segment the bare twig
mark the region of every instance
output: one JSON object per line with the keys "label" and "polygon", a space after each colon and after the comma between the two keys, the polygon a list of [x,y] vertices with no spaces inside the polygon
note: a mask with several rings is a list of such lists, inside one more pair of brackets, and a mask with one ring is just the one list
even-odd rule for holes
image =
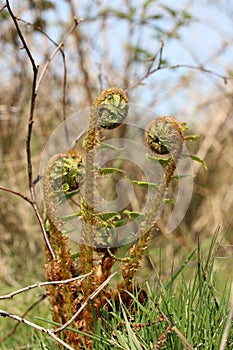
{"label": "bare twig", "polygon": [[4,317],[8,317],[26,325],[36,330],[46,334],[54,340],[61,345],[63,345],[66,349],[71,350],[76,350],[61,339],[57,336],[55,335],[53,331],[40,326],[26,319],[16,315],[3,310],[0,310],[0,316]]}
{"label": "bare twig", "polygon": [[1,296],[0,295],[0,300],[6,299],[10,299],[19,294],[30,290],[36,288],[45,286],[50,285],[67,284],[69,283],[80,279],[81,281],[92,273],[91,271],[90,273],[83,275],[79,276],[69,279],[57,281],[42,282],[36,283],[31,285],[15,291],[11,293]]}
{"label": "bare twig", "polygon": [[[158,52],[151,58],[151,62],[145,74],[135,83],[132,86],[125,90],[125,92],[127,92],[142,84],[145,79],[146,79],[152,74],[157,71],[161,69],[162,65],[163,54],[164,42],[161,38],[160,42],[161,44]],[[159,56],[158,63],[156,68],[152,70],[152,68],[158,56]]]}
{"label": "bare twig", "polygon": [[[67,76],[67,71],[66,58],[65,53],[61,46],[60,48],[59,46],[59,50],[62,56],[64,70],[63,79],[63,94],[62,98],[63,114],[63,121],[67,120],[66,119],[66,94]],[[57,47],[60,45],[54,41],[42,28],[36,25],[25,20],[20,17],[17,17],[17,21],[18,20],[26,24],[27,25],[31,26],[41,33],[52,43]],[[67,131],[66,129],[66,134],[67,140],[68,142],[68,138]],[[64,38],[63,41],[65,40]]]}
{"label": "bare twig", "polygon": [[[165,65],[160,67],[160,69],[173,69],[182,68],[186,68],[194,70],[197,70],[204,73],[210,74],[214,76],[223,80],[225,84],[226,84],[228,80],[233,80],[233,77],[229,76],[227,76],[220,74],[217,72],[206,68],[201,65],[198,66],[186,64],[178,64],[174,65]],[[151,71],[151,75],[152,74],[156,71]]]}
{"label": "bare twig", "polygon": [[32,66],[33,72],[36,80],[36,76],[37,74],[38,68],[36,65],[33,57],[26,42],[19,26],[17,22],[17,18],[12,11],[10,4],[9,5],[9,0],[6,1],[6,6],[13,21],[20,39],[23,45],[24,50],[25,49]]}
{"label": "bare twig", "polygon": [[172,325],[171,321],[169,319],[157,305],[157,307],[158,309],[161,314],[168,324],[171,330],[173,330],[179,338],[187,350],[194,350],[193,346],[191,345],[185,337],[179,330],[176,326]]}
{"label": "bare twig", "polygon": [[6,191],[7,192],[18,196],[23,199],[29,203],[33,206],[33,201],[31,199],[24,195],[19,192],[15,191],[5,187],[1,186],[0,185],[0,190]]}
{"label": "bare twig", "polygon": [[[130,73],[130,68],[132,65],[131,42],[132,44],[134,34],[136,29],[133,22],[133,17],[130,16],[127,25],[128,26],[127,33],[127,40],[126,42],[128,43],[126,47],[125,53],[125,57],[124,62],[125,60],[124,75],[123,86],[127,86],[131,72]],[[127,11],[128,13],[132,13],[130,12],[133,11],[133,5],[130,1],[126,1]]]}
{"label": "bare twig", "polygon": [[206,68],[202,65],[196,65],[198,66],[187,64],[166,65],[162,65],[162,58],[164,43],[161,39],[161,46],[159,52],[159,61],[157,67],[153,69],[152,68],[154,62],[157,57],[157,53],[152,60],[152,63],[147,70],[145,74],[129,87],[125,90],[127,92],[135,88],[143,83],[143,81],[147,79],[148,77],[162,69],[174,69],[185,68],[193,70],[197,70],[203,73],[206,73],[214,76],[223,80],[225,84],[226,84],[228,80],[233,80],[233,77],[229,76],[223,75],[217,72]]}
{"label": "bare twig", "polygon": [[78,20],[75,16],[74,19],[74,23],[72,27],[61,42],[58,44],[56,48],[51,55],[47,61],[43,69],[39,78],[38,79],[35,89],[35,93],[37,94],[40,84],[47,70],[49,65],[52,60],[61,49],[63,46],[65,41],[69,36],[74,31],[78,24],[79,25],[81,23],[82,19]]}
{"label": "bare twig", "polygon": [[31,141],[34,118],[35,105],[37,96],[36,89],[37,76],[38,72],[38,67],[35,63],[34,59],[32,55],[24,37],[18,24],[17,19],[12,11],[11,7],[8,0],[6,2],[9,13],[13,21],[18,35],[21,41],[30,61],[32,67],[33,73],[33,78],[31,92],[31,100],[29,117],[27,138],[26,141],[27,167],[28,171],[28,178],[29,188],[33,205],[34,210],[38,219],[43,235],[46,245],[53,259],[55,259],[55,255],[48,238],[47,233],[45,229],[43,220],[38,207],[36,200],[35,188],[34,188],[32,167],[31,146]]}
{"label": "bare twig", "polygon": [[1,6],[0,10],[0,14],[7,6],[7,4],[5,3]]}
{"label": "bare twig", "polygon": [[163,55],[164,41],[161,39],[160,38],[161,46],[159,52],[159,60],[158,64],[157,69],[160,69],[162,64]]}
{"label": "bare twig", "polygon": [[[23,318],[35,307],[48,296],[46,294],[42,294],[38,300],[37,300],[31,305],[27,308],[21,317]],[[15,325],[9,332],[5,337],[0,340],[0,343],[5,342],[8,338],[14,334],[20,323],[19,320]]]}
{"label": "bare twig", "polygon": [[172,328],[171,328],[176,334],[181,341],[182,343],[185,347],[185,349],[190,350],[194,350],[193,346],[191,345],[185,337],[178,329],[176,326],[172,326]]}
{"label": "bare twig", "polygon": [[[70,320],[60,327],[53,330],[47,329],[27,320],[24,318],[8,312],[3,310],[0,310],[0,316],[4,317],[8,317],[13,319],[19,322],[27,325],[47,335],[57,342],[62,345],[67,349],[72,350],[76,350],[70,346],[62,340],[61,339],[57,337],[55,333],[61,332],[71,324],[83,310],[88,304],[90,301],[94,299],[109,282],[118,272],[115,272],[104,281],[87,299],[82,305],[79,309],[72,317]],[[34,285],[32,285],[36,287],[39,285],[52,284],[65,283],[69,283],[72,279],[68,280],[62,281],[46,282],[40,284]],[[88,275],[84,275],[79,277],[80,278],[84,278]],[[30,289],[32,288],[26,287]]]}
{"label": "bare twig", "polygon": [[[93,100],[92,98],[91,85],[90,75],[87,69],[86,68],[86,63],[84,55],[83,44],[82,36],[80,32],[79,31],[75,31],[74,33],[77,47],[77,49],[79,56],[80,60],[79,58],[80,69],[83,75],[84,80],[83,81],[89,103],[92,104]],[[76,18],[76,14],[75,7],[73,0],[67,0],[68,5],[69,4],[72,17]]]}
{"label": "bare twig", "polygon": [[[63,84],[63,95],[62,99],[63,121],[67,120],[66,119],[66,94],[67,74],[67,70],[66,63],[65,54],[63,50],[64,42],[80,23],[81,23],[82,19],[78,20],[77,20],[76,16],[74,19],[74,23],[70,30],[59,44],[56,43],[42,28],[35,25],[27,21],[26,21],[19,17],[16,19],[28,25],[32,26],[42,33],[44,36],[56,46],[56,49],[54,50],[44,66],[40,76],[37,81],[35,89],[35,93],[37,94],[41,83],[47,70],[49,65],[53,59],[56,55],[59,50],[61,54],[63,62],[64,69]],[[69,142],[68,133],[67,127],[65,123],[65,130],[67,142]]]}
{"label": "bare twig", "polygon": [[100,292],[109,282],[118,272],[115,272],[106,279],[91,295],[87,298],[79,309],[65,324],[60,327],[55,329],[54,332],[55,333],[61,332],[62,331],[70,325],[85,308],[86,308],[90,301],[94,299]]}
{"label": "bare twig", "polygon": [[[52,247],[49,241],[47,233],[44,225],[44,221],[41,215],[36,201],[34,201],[33,206],[34,209],[38,220],[42,231],[46,246],[47,246],[48,250],[50,253],[53,259],[55,259],[55,255]],[[34,187],[33,189],[33,193],[35,194]],[[34,197],[35,199],[35,196]]]}
{"label": "bare twig", "polygon": [[231,305],[230,309],[226,323],[224,331],[222,337],[220,345],[219,350],[223,350],[226,349],[228,334],[229,336],[229,330],[230,332],[233,316],[233,285],[232,283],[231,294]]}
{"label": "bare twig", "polygon": [[162,64],[163,54],[164,42],[161,38],[160,41],[161,45],[159,50],[156,54],[151,60],[151,63],[149,67],[148,66],[147,74],[151,74],[151,71],[155,61],[159,55],[159,57],[158,62],[156,70],[159,70],[161,68]]}

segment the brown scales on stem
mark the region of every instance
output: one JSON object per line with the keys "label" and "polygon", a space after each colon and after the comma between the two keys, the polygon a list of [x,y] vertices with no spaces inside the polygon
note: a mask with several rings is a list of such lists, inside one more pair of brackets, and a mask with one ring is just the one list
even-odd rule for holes
{"label": "brown scales on stem", "polygon": [[[79,180],[78,176],[74,176],[75,168],[72,164],[82,165],[85,175],[85,193],[82,206],[83,214],[83,244],[80,244],[80,263],[82,275],[83,274],[93,271],[92,276],[85,279],[82,283],[81,287],[76,284],[72,284],[62,286],[50,287],[47,289],[53,309],[53,317],[54,321],[62,324],[66,323],[77,310],[79,303],[76,296],[81,292],[83,296],[83,300],[87,300],[91,293],[104,281],[109,277],[114,261],[106,252],[96,254],[102,261],[99,263],[94,263],[94,249],[91,245],[95,235],[95,230],[94,225],[96,224],[93,201],[94,176],[95,176],[93,159],[95,148],[98,142],[98,135],[101,127],[111,129],[119,125],[125,119],[128,109],[127,104],[128,100],[123,91],[116,88],[112,88],[102,92],[93,104],[90,120],[89,128],[85,140],[85,146],[82,152],[86,155],[84,160],[83,154],[74,150],[70,150],[64,153],[53,156],[46,167],[43,183],[46,207],[47,217],[49,224],[48,230],[50,242],[55,253],[55,259],[52,259],[46,248],[46,253],[47,259],[45,267],[47,280],[60,280],[72,277],[73,261],[66,237],[62,232],[62,223],[58,217],[57,210],[59,203],[59,198],[58,194],[65,195],[66,190],[76,190],[79,186]],[[92,315],[91,306],[89,303],[81,314],[76,322],[76,326],[85,332],[92,330]],[[70,344],[81,345],[78,334],[64,329],[63,333],[66,341]],[[94,304],[97,316],[100,305],[100,298],[96,298]],[[90,339],[85,338],[86,347],[91,348]],[[117,110],[121,112],[117,116]]]}
{"label": "brown scales on stem", "polygon": [[176,165],[181,155],[184,139],[184,137],[181,124],[171,117],[160,117],[152,122],[147,129],[145,134],[147,145],[152,151],[158,155],[169,155],[170,158],[165,168],[164,178],[161,183],[155,196],[151,201],[148,212],[145,218],[145,223],[144,227],[140,233],[140,237],[138,240],[128,252],[129,262],[121,265],[121,270],[123,281],[118,286],[119,290],[124,289],[132,290],[132,282],[136,272],[139,269],[142,259],[145,250],[151,237],[153,229],[156,224],[156,222],[159,218],[161,206],[166,195],[167,191],[176,169]]}
{"label": "brown scales on stem", "polygon": [[[72,277],[73,262],[68,244],[67,237],[63,234],[61,229],[62,227],[61,223],[57,216],[58,199],[55,191],[64,185],[65,177],[64,175],[62,179],[62,169],[65,160],[74,159],[78,162],[82,162],[82,158],[80,154],[73,151],[68,151],[67,153],[59,154],[52,157],[48,163],[44,175],[43,183],[47,217],[49,223],[48,232],[50,242],[55,254],[55,259],[53,259],[46,248],[46,258],[45,271],[47,281],[56,281],[73,278]],[[48,286],[47,291],[53,310],[53,321],[59,324],[65,324],[75,312],[77,308],[77,304],[74,291],[79,288],[79,283],[73,282],[66,285]],[[79,344],[80,339],[78,339],[77,334],[66,329],[63,335],[68,344],[75,346]]]}
{"label": "brown scales on stem", "polygon": [[[80,205],[82,213],[82,240],[79,246],[80,254],[80,266],[82,275],[91,272],[93,273],[81,282],[81,286],[76,283],[55,287],[51,286],[47,289],[53,309],[54,321],[64,324],[70,319],[84,300],[88,300],[89,296],[110,276],[112,268],[117,260],[120,260],[120,269],[122,280],[113,291],[117,302],[120,293],[121,299],[127,303],[128,295],[126,291],[133,291],[133,278],[140,266],[144,252],[147,247],[153,229],[160,215],[162,204],[176,169],[176,165],[181,155],[183,144],[185,140],[183,133],[182,125],[173,118],[169,117],[161,117],[153,121],[148,127],[145,134],[146,142],[149,149],[157,155],[168,155],[169,159],[164,167],[164,176],[154,197],[150,199],[149,207],[140,230],[140,237],[128,251],[125,258],[119,259],[115,256],[117,248],[111,250],[106,247],[98,248],[97,235],[97,230],[102,223],[95,210],[94,192],[96,172],[94,160],[95,152],[101,141],[101,135],[105,129],[111,130],[122,124],[128,112],[128,100],[124,92],[116,88],[104,90],[93,104],[90,117],[89,129],[84,140],[81,153],[74,150],[70,150],[64,153],[56,155],[49,161],[44,176],[44,187],[46,207],[49,224],[48,232],[51,244],[55,253],[55,260],[47,251],[46,274],[48,280],[68,279],[72,277],[73,265],[74,261],[71,255],[66,236],[62,232],[62,224],[57,216],[57,208],[59,204],[58,193],[65,195],[65,191],[79,189],[80,181],[84,182],[84,190],[80,196]],[[105,287],[92,302],[93,306],[89,302],[75,321],[78,328],[87,333],[93,330],[92,308],[94,307],[97,319],[100,315],[100,307],[104,304],[109,295]],[[63,333],[66,341],[77,346],[81,344],[79,335],[65,329]],[[91,341],[86,336],[85,341],[87,347],[91,349]]]}

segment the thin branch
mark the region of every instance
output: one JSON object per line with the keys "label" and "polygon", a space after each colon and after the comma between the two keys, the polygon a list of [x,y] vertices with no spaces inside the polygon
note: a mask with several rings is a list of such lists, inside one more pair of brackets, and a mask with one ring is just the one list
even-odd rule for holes
{"label": "thin branch", "polygon": [[33,201],[31,199],[24,195],[19,192],[15,191],[5,187],[1,186],[0,185],[0,190],[6,191],[7,192],[18,196],[26,201],[33,206]]}
{"label": "thin branch", "polygon": [[[84,87],[86,91],[87,97],[90,104],[93,102],[91,90],[91,82],[90,75],[87,69],[86,68],[86,61],[84,56],[83,43],[83,39],[80,32],[76,31],[77,32],[74,32],[77,48],[78,53],[80,58],[79,61],[80,69],[82,73],[84,79],[83,81]],[[73,0],[67,0],[68,5],[69,3],[70,10],[72,17],[76,17],[75,5]],[[85,45],[86,47],[86,43],[85,41]]]}
{"label": "thin branch", "polygon": [[185,337],[178,329],[176,326],[172,326],[172,328],[171,328],[176,334],[178,336],[182,343],[185,347],[185,349],[190,350],[194,350],[193,346],[191,345]]}
{"label": "thin branch", "polygon": [[231,327],[233,316],[233,285],[232,283],[231,294],[231,305],[229,313],[227,319],[226,323],[222,337],[220,345],[219,350],[223,350],[226,349],[227,341]]}
{"label": "thin branch", "polygon": [[157,69],[160,69],[162,64],[163,55],[164,41],[161,39],[160,38],[161,46],[159,52],[159,60]]}
{"label": "thin branch", "polygon": [[[145,79],[147,79],[152,73],[153,72],[160,70],[162,66],[163,53],[164,43],[164,42],[161,38],[160,42],[161,44],[159,50],[151,59],[151,63],[148,68],[146,72],[137,82],[127,89],[124,91],[127,92],[133,89],[139,85],[141,85]],[[157,66],[156,68],[152,70],[152,66],[153,67],[157,57],[159,57]]]}
{"label": "thin branch", "polygon": [[[42,294],[44,295],[41,295],[39,299],[37,300],[31,305],[27,308],[21,317],[23,318],[35,307],[48,296],[46,294]],[[19,320],[15,325],[9,332],[5,337],[0,340],[0,343],[5,342],[9,337],[13,335],[20,324]]]}
{"label": "thin branch", "polygon": [[5,3],[1,6],[0,10],[0,14],[7,6],[7,4]]}
{"label": "thin branch", "polygon": [[[127,24],[128,29],[127,30],[128,33],[126,34],[127,36],[126,42],[128,43],[125,50],[125,55],[124,62],[125,60],[124,73],[123,86],[127,86],[127,83],[131,74],[130,69],[131,66],[132,68],[132,62],[131,47],[133,40],[133,39],[135,32],[136,27],[134,25],[133,18],[131,15],[130,17]],[[135,10],[133,10],[133,6],[130,1],[126,1],[126,6],[128,7],[126,11],[129,13],[132,13],[130,12]],[[103,17],[105,21],[106,21],[106,17]]]}
{"label": "thin branch", "polygon": [[45,229],[43,220],[38,207],[36,200],[35,188],[34,188],[32,167],[31,146],[31,139],[32,135],[33,123],[36,99],[37,95],[36,90],[36,86],[38,70],[38,66],[35,63],[34,59],[26,42],[19,26],[17,19],[13,13],[8,0],[6,2],[9,13],[13,21],[18,35],[21,41],[31,63],[32,68],[33,72],[33,78],[31,92],[31,100],[29,117],[27,138],[26,141],[27,167],[28,171],[28,178],[29,188],[31,196],[31,199],[33,203],[33,207],[39,222],[43,235],[46,245],[53,259],[55,259],[55,255],[48,238],[47,233]]}
{"label": "thin branch", "polygon": [[160,41],[161,45],[159,50],[157,54],[156,52],[156,55],[152,58],[151,63],[147,71],[147,74],[151,74],[151,71],[155,61],[158,56],[159,56],[158,64],[156,70],[159,70],[161,68],[163,56],[162,56],[163,54],[164,42],[161,38]]}
{"label": "thin branch", "polygon": [[13,21],[18,35],[21,41],[31,63],[33,71],[33,79],[31,95],[31,102],[29,119],[28,128],[28,132],[26,144],[27,146],[27,152],[28,172],[29,184],[31,195],[33,202],[35,199],[35,195],[32,177],[32,173],[31,152],[31,140],[33,121],[35,106],[36,95],[35,90],[36,83],[38,70],[38,66],[36,65],[29,48],[25,40],[17,21],[17,19],[13,13],[9,3],[9,0],[6,1],[9,13]]}
{"label": "thin branch", "polygon": [[3,310],[0,310],[0,316],[4,317],[8,317],[26,325],[36,330],[46,334],[54,340],[61,345],[63,345],[66,349],[71,350],[75,350],[75,349],[56,336],[53,331],[40,326],[24,318],[20,317],[16,315]]}
{"label": "thin branch", "polygon": [[[70,346],[59,338],[54,334],[62,331],[70,325],[83,310],[88,304],[88,303],[96,297],[100,292],[118,272],[115,272],[104,281],[87,299],[82,305],[79,309],[72,317],[70,320],[60,327],[53,330],[47,329],[36,324],[23,318],[16,315],[3,310],[0,310],[0,316],[4,317],[8,317],[13,319],[19,322],[27,325],[43,333],[44,333],[69,350],[76,350]],[[69,280],[61,281],[47,282],[43,283],[43,285],[47,284],[68,283],[72,280],[71,279]],[[85,278],[88,274],[84,276],[80,276],[79,278]]]}
{"label": "thin branch", "polygon": [[[162,65],[162,57],[163,47],[164,45],[162,40],[162,43],[159,54],[159,62],[157,67],[153,69],[151,69],[153,64],[151,64],[149,68],[146,72],[142,77],[138,79],[138,81],[133,84],[124,91],[127,92],[137,87],[138,86],[143,84],[144,80],[145,80],[153,74],[163,69],[172,69],[185,68],[193,70],[198,70],[198,71],[212,75],[223,80],[225,84],[226,84],[228,80],[233,80],[233,77],[223,75],[215,71],[206,68],[201,65],[196,66],[194,65],[186,64],[166,65]],[[154,61],[157,56],[157,54],[154,59],[153,57],[152,63],[154,63]]]}
{"label": "thin branch", "polygon": [[26,291],[32,290],[32,289],[49,285],[67,284],[69,283],[80,279],[81,280],[80,282],[92,273],[91,271],[90,273],[83,275],[79,276],[69,279],[57,281],[49,281],[36,283],[31,285],[15,291],[11,293],[1,296],[0,295],[0,300],[7,299],[11,299],[16,295],[17,295]]}
{"label": "thin branch", "polygon": [[[62,98],[63,114],[63,121],[67,120],[66,119],[66,94],[67,76],[67,71],[66,58],[64,50],[60,46],[59,50],[62,56],[64,70],[63,79],[63,94]],[[57,47],[59,46],[42,28],[36,25],[25,20],[20,17],[17,17],[17,19],[27,25],[31,26],[35,29],[40,32],[52,43]],[[65,130],[67,139],[67,143],[68,141],[68,132],[69,131]],[[64,38],[63,42],[65,40]]]}
{"label": "thin branch", "polygon": [[[63,90],[62,104],[63,118],[63,122],[67,121],[66,120],[66,95],[67,77],[67,72],[66,59],[64,51],[60,48],[60,51],[62,55],[64,69],[63,82],[63,87],[62,92]],[[67,144],[69,144],[69,135],[67,125],[65,122],[65,131]]]}
{"label": "thin branch", "polygon": [[188,350],[194,350],[193,346],[191,345],[185,337],[179,330],[176,326],[172,325],[172,323],[169,319],[158,306],[157,307],[159,311],[170,327],[176,334],[178,336],[182,343],[185,347]]}
{"label": "thin branch", "polygon": [[17,22],[17,18],[12,11],[11,7],[9,3],[9,0],[6,1],[6,6],[13,21],[20,39],[27,54],[31,63],[34,75],[36,75],[38,70],[38,68],[35,63],[34,58],[33,58],[28,46],[26,42],[19,26]]}
{"label": "thin branch", "polygon": [[74,19],[74,23],[72,27],[61,42],[58,44],[56,48],[51,55],[47,61],[43,69],[39,78],[38,79],[35,89],[35,93],[37,94],[39,87],[44,76],[47,70],[49,65],[52,60],[56,55],[58,51],[62,51],[61,50],[64,45],[65,40],[70,36],[75,29],[83,20],[83,19],[78,20],[75,16]]}
{"label": "thin branch", "polygon": [[[201,65],[198,66],[186,64],[177,64],[175,65],[165,65],[160,67],[160,69],[169,69],[186,68],[196,70],[198,70],[204,73],[207,73],[212,75],[223,80],[225,84],[226,84],[228,80],[233,80],[233,77],[229,76],[227,76],[220,74],[217,72],[206,68]],[[152,74],[156,71],[154,70],[155,71],[151,71],[151,75]]]}
{"label": "thin branch", "polygon": [[85,308],[86,308],[90,301],[94,299],[100,292],[109,282],[118,272],[115,272],[106,279],[93,293],[89,296],[78,310],[65,324],[60,327],[55,329],[54,332],[55,333],[61,332],[62,331],[70,325]]}
{"label": "thin branch", "polygon": [[[44,225],[44,221],[41,215],[37,204],[36,201],[34,201],[33,206],[34,209],[38,220],[41,228],[45,243],[52,258],[55,259],[55,254],[51,245],[49,241],[47,233]],[[34,187],[33,189],[33,193],[35,194]],[[35,200],[35,196],[34,194],[34,198]]]}
{"label": "thin branch", "polygon": [[[23,18],[17,17],[18,20],[28,25],[32,26],[39,31],[50,41],[56,46],[56,48],[51,55],[47,61],[43,69],[39,78],[38,79],[35,89],[35,93],[37,94],[42,80],[47,70],[49,65],[52,60],[56,55],[59,50],[62,56],[64,70],[63,81],[63,94],[62,101],[63,121],[67,120],[66,119],[66,96],[67,74],[67,70],[65,54],[62,48],[64,45],[65,40],[68,38],[79,24],[80,24],[83,19],[77,20],[76,16],[74,19],[74,23],[72,27],[61,42],[58,45],[44,30],[43,32],[42,28],[22,19]],[[69,140],[67,126],[65,123],[65,132],[67,141],[69,144]]]}

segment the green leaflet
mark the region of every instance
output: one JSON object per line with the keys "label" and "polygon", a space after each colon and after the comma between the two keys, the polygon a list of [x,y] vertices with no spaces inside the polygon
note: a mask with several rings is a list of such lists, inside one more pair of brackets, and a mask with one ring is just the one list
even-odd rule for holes
{"label": "green leaflet", "polygon": [[146,0],[143,4],[144,11],[153,1],[154,0]]}
{"label": "green leaflet", "polygon": [[99,170],[98,168],[98,173],[101,175],[107,175],[119,172],[121,173],[125,173],[126,172],[118,168],[100,168]]}
{"label": "green leaflet", "polygon": [[105,222],[112,220],[118,220],[122,217],[121,216],[118,212],[108,212],[104,213],[101,213],[95,214],[96,217]]}
{"label": "green leaflet", "polygon": [[181,122],[182,130],[184,131],[188,129],[188,127],[187,122]]}
{"label": "green leaflet", "polygon": [[147,188],[156,188],[160,185],[158,184],[149,182],[139,181],[131,179],[125,179],[131,183],[136,185],[139,186]]}
{"label": "green leaflet", "polygon": [[61,217],[62,222],[67,222],[71,220],[81,216],[83,215],[83,211],[81,210],[77,212],[76,213]]}
{"label": "green leaflet", "polygon": [[99,144],[100,149],[105,150],[121,151],[125,149],[127,147],[120,148],[107,143],[102,142],[100,143]]}
{"label": "green leaflet", "polygon": [[163,199],[164,203],[168,203],[175,204],[175,200],[172,198],[165,198]]}
{"label": "green leaflet", "polygon": [[116,227],[120,227],[124,225],[125,225],[131,221],[133,220],[129,218],[125,218],[127,219],[122,219],[115,222],[114,225]]}
{"label": "green leaflet", "polygon": [[183,174],[181,175],[174,175],[172,179],[173,180],[179,180],[193,175],[189,174]]}
{"label": "green leaflet", "polygon": [[139,219],[139,221],[143,221],[145,216],[144,214],[137,212],[126,210],[124,210],[124,214],[125,214],[132,220]]}
{"label": "green leaflet", "polygon": [[[121,219],[121,215],[117,212],[108,212],[104,213],[99,213],[95,214],[95,217],[99,219],[104,222],[107,222],[112,220],[115,221]],[[61,218],[61,219],[63,222],[67,222],[78,217],[83,216],[83,211],[81,210],[76,213],[72,214],[62,217]]]}
{"label": "green leaflet", "polygon": [[193,160],[198,162],[201,163],[205,170],[208,171],[208,169],[207,165],[205,161],[199,157],[195,155],[189,155],[189,157]]}
{"label": "green leaflet", "polygon": [[166,166],[169,162],[171,158],[170,157],[168,158],[155,157],[150,155],[148,152],[146,155],[147,159],[154,161],[159,162],[161,166]]}
{"label": "green leaflet", "polygon": [[199,138],[201,136],[197,135],[186,135],[185,137],[185,141],[196,142]]}

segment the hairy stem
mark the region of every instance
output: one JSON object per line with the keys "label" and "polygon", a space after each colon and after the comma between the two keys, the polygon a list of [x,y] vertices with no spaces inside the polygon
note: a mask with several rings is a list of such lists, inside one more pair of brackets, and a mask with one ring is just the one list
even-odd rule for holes
{"label": "hairy stem", "polygon": [[183,145],[184,137],[181,124],[178,123],[174,118],[168,117],[162,117],[164,118],[159,118],[150,124],[145,134],[148,147],[155,153],[163,155],[168,154],[170,155],[170,159],[165,168],[165,171],[163,179],[154,197],[150,203],[148,212],[146,214],[143,227],[140,233],[140,237],[138,240],[128,252],[129,260],[126,264],[121,264],[121,266],[123,281],[118,286],[119,289],[130,289],[132,286],[132,280],[141,263],[144,252],[148,245],[148,242],[151,237],[153,229],[160,216],[163,201],[166,196],[167,190],[171,182],[175,172],[177,163],[181,154]]}

